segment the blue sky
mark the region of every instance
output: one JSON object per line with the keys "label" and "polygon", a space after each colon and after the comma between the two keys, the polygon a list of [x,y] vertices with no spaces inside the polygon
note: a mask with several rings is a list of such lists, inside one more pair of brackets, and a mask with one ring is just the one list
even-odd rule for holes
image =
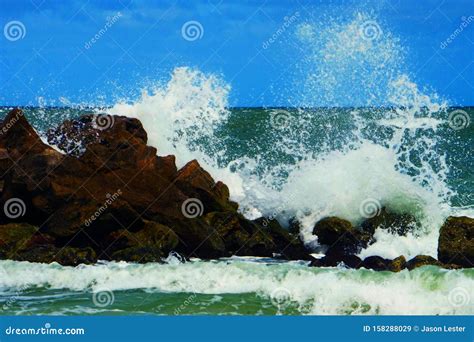
{"label": "blue sky", "polygon": [[[104,1],[1,0],[0,5],[0,23],[3,33],[0,37],[0,105],[37,105],[41,102],[50,105],[61,105],[60,98],[67,98],[71,103],[112,104],[118,99],[137,97],[142,88],[158,82],[165,82],[175,66],[187,66],[218,75],[231,86],[230,104],[234,106],[283,106],[294,104],[304,78],[312,70],[306,70],[303,61],[308,56],[308,47],[294,36],[300,25],[313,22],[323,26],[330,17],[343,21],[354,16],[358,10],[375,16],[384,34],[389,33],[399,39],[404,51],[404,67],[419,86],[436,92],[452,104],[463,105],[474,105],[474,20],[474,0],[460,0],[326,1],[239,1],[235,0],[165,1],[126,0]],[[182,26],[189,21],[199,22],[203,35],[192,41],[183,38]],[[348,96],[347,91],[338,95],[337,104],[360,105],[365,103],[361,95]],[[11,22],[19,22],[23,25],[20,37],[10,36],[6,29]],[[282,32],[282,24],[296,13],[298,17]],[[445,42],[464,22],[468,24],[449,42]],[[264,44],[277,32],[275,41],[264,48]],[[333,105],[322,100],[314,105]],[[107,22],[112,24],[100,35]],[[99,40],[91,41],[99,33]]]}

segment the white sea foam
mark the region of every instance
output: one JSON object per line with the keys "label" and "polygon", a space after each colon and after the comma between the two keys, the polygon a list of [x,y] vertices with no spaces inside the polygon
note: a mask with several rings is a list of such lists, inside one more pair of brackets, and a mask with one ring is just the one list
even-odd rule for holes
{"label": "white sea foam", "polygon": [[[311,268],[293,263],[271,264],[259,263],[237,259],[233,261],[219,262],[193,262],[182,264],[146,264],[108,263],[91,266],[63,267],[56,264],[34,264],[26,262],[0,261],[7,275],[0,278],[0,291],[7,288],[11,291],[37,286],[53,290],[57,289],[77,291],[93,291],[105,288],[109,291],[114,291],[116,300],[120,299],[120,290],[144,289],[151,293],[188,292],[199,294],[214,294],[219,295],[243,293],[255,293],[269,300],[276,289],[285,289],[290,295],[291,301],[297,305],[302,313],[313,314],[474,314],[474,279],[472,270],[458,271],[450,271],[430,267],[396,273],[332,268]],[[453,291],[461,290],[466,297],[462,303],[453,302]]]}
{"label": "white sea foam", "polygon": [[[309,52],[304,65],[307,77],[303,99],[294,102],[304,105],[332,104],[341,106],[341,98],[349,99],[357,93],[357,100],[365,99],[364,106],[388,105],[381,117],[367,119],[358,109],[351,112],[353,129],[338,146],[329,134],[316,154],[313,147],[302,142],[304,130],[300,125],[311,118],[311,111],[296,110],[286,129],[275,130],[269,121],[267,129],[272,130],[272,150],[291,157],[291,161],[268,161],[263,153],[224,163],[227,152],[225,142],[216,137],[216,130],[227,122],[230,114],[227,99],[230,89],[219,77],[188,68],[178,68],[174,70],[168,83],[157,86],[134,103],[119,103],[110,109],[110,113],[136,117],[141,120],[149,136],[149,143],[157,148],[160,155],[176,154],[179,167],[195,157],[216,179],[224,181],[229,187],[232,199],[239,202],[242,212],[250,218],[261,216],[275,216],[284,224],[292,217],[298,217],[303,227],[301,234],[308,243],[316,241],[310,233],[315,222],[325,216],[334,215],[347,219],[358,225],[362,220],[361,205],[365,200],[373,200],[395,212],[413,214],[422,222],[422,229],[413,235],[398,237],[382,232],[377,232],[378,241],[361,254],[366,256],[376,254],[387,257],[402,255],[409,257],[418,254],[435,255],[439,228],[446,217],[455,212],[450,206],[450,199],[453,194],[446,181],[449,170],[444,153],[437,148],[437,133],[443,125],[446,105],[436,94],[426,94],[411,80],[403,66],[404,49],[397,38],[375,17],[358,12],[350,20],[329,20],[330,24],[303,23],[297,30],[296,35],[304,41]],[[375,39],[361,36],[360,28],[375,21],[381,30]],[[378,137],[374,132],[387,132]],[[264,172],[256,172],[257,167]]]}

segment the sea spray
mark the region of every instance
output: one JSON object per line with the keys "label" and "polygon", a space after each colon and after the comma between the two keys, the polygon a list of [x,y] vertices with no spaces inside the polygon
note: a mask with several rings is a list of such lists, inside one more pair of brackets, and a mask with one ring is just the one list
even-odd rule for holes
{"label": "sea spray", "polygon": [[[402,254],[409,258],[417,254],[436,255],[438,230],[445,218],[451,213],[450,201],[455,192],[446,184],[450,167],[446,160],[446,151],[440,147],[440,133],[446,129],[447,105],[435,94],[423,92],[411,79],[404,60],[405,51],[400,42],[378,18],[366,13],[356,13],[348,18],[333,18],[323,25],[307,22],[298,25],[294,34],[305,42],[307,55],[300,67],[305,67],[307,78],[302,80],[305,90],[300,98],[291,100],[301,106],[344,106],[347,99],[363,107],[347,108],[288,108],[261,110],[259,119],[241,121],[239,125],[252,125],[256,134],[247,140],[226,134],[235,119],[228,107],[229,86],[219,77],[188,68],[178,68],[174,70],[168,83],[159,85],[132,104],[118,103],[108,112],[140,118],[148,133],[150,144],[156,147],[160,155],[176,154],[179,167],[195,157],[217,179],[229,185],[232,199],[239,202],[241,211],[250,218],[275,216],[284,225],[294,216],[302,223],[302,235],[308,243],[313,242],[312,225],[322,217],[336,215],[358,224],[365,218],[361,213],[361,204],[371,199],[392,211],[413,214],[421,223],[421,229],[404,238],[385,232],[377,232],[378,241],[363,252],[361,256],[376,254],[389,257]],[[246,146],[245,153],[236,153],[232,147]],[[237,132],[245,134],[245,128]]]}

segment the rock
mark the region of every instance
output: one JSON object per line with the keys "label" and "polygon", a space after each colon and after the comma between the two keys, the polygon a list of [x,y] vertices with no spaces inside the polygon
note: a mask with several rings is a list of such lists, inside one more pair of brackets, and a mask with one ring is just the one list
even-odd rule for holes
{"label": "rock", "polygon": [[363,267],[377,271],[385,271],[389,270],[389,266],[390,260],[382,258],[383,257],[377,256],[372,256],[365,258],[363,261]]}
{"label": "rock", "polygon": [[393,272],[398,272],[406,268],[406,258],[403,256],[399,256],[391,261],[389,265],[389,270]]}
{"label": "rock", "polygon": [[409,232],[415,230],[419,225],[414,216],[404,213],[405,214],[400,214],[388,211],[384,206],[377,215],[364,221],[361,225],[362,230],[372,235],[373,235],[377,228],[385,229],[389,230],[392,234],[405,235]]}
{"label": "rock", "polygon": [[449,217],[441,228],[438,245],[438,259],[442,262],[448,264],[455,264],[466,268],[470,268],[474,267],[474,218],[465,217]]}
{"label": "rock", "polygon": [[37,246],[21,253],[17,260],[41,263],[46,263],[57,262],[64,266],[76,266],[80,264],[90,264],[98,261],[95,251],[91,247],[77,248],[66,246],[60,248],[50,245],[43,245],[41,246]]}
{"label": "rock", "polygon": [[272,240],[275,246],[272,253],[280,255],[280,257],[289,260],[311,260],[309,253],[304,244],[299,238],[298,234],[294,235],[282,227],[276,219],[270,220],[263,218],[259,218],[259,219],[252,221],[268,234],[268,238]]}
{"label": "rock", "polygon": [[191,198],[197,198],[202,202],[204,213],[215,211],[231,211],[235,210],[239,207],[236,203],[229,200],[229,189],[223,182],[215,182],[207,171],[204,170],[196,160],[192,160],[179,170],[176,179],[176,186]]}
{"label": "rock", "polygon": [[9,224],[0,226],[0,249],[7,258],[16,259],[16,254],[35,245],[34,240],[32,241],[33,237],[36,233],[39,228],[26,223],[11,223]]}
{"label": "rock", "polygon": [[406,260],[404,256],[400,256],[392,260],[383,258],[379,256],[371,256],[364,259],[363,264],[364,268],[371,269],[377,271],[385,271],[398,272],[406,268]]}
{"label": "rock", "polygon": [[299,236],[300,232],[302,227],[300,222],[299,221],[296,217],[293,217],[289,220],[288,227],[289,225],[288,229],[289,233],[295,236]]}
{"label": "rock", "polygon": [[[65,265],[74,265],[102,260],[124,260],[136,262],[159,262],[173,250],[186,258],[195,257],[205,259],[225,257],[233,255],[273,256],[278,255],[286,259],[311,259],[303,243],[294,235],[283,229],[276,220],[249,220],[237,212],[238,205],[231,201],[228,187],[223,183],[215,180],[194,159],[178,170],[173,156],[158,157],[156,149],[147,145],[147,134],[138,120],[119,116],[88,115],[65,122],[49,132],[48,140],[66,153],[61,153],[43,143],[19,109],[9,113],[0,127],[0,194],[0,206],[14,199],[19,201],[20,215],[1,215],[0,220],[0,258],[41,262],[56,261]],[[316,225],[315,230],[320,236],[320,241],[334,240],[329,252],[343,252],[341,256],[327,261],[332,264],[336,258],[356,268],[359,260],[350,254],[365,246],[370,237],[347,225],[339,219],[331,218]]]}
{"label": "rock", "polygon": [[370,240],[370,235],[355,229],[349,221],[334,217],[327,217],[317,222],[313,229],[313,234],[318,237],[318,242],[323,245],[327,245],[329,247],[327,253],[332,253],[349,255],[358,253],[363,248],[367,246]]}
{"label": "rock", "polygon": [[107,259],[128,261],[135,262],[156,262],[167,256],[170,252],[176,248],[179,242],[178,236],[168,227],[152,221],[145,221],[142,229],[134,233],[127,230],[120,230],[112,232],[107,239],[107,243],[110,244],[103,254],[99,255],[99,259]]}
{"label": "rock", "polygon": [[59,248],[53,245],[54,239],[50,236],[39,233],[39,228],[25,223],[11,223],[9,224],[0,226],[0,249],[2,258],[33,262],[48,263],[56,261],[63,265],[75,265],[83,263],[89,263],[97,261],[95,253],[93,249],[89,247],[83,248],[74,248],[66,246]]}
{"label": "rock", "polygon": [[445,266],[439,261],[430,256],[424,255],[418,255],[411,259],[406,263],[406,267],[410,270],[412,270],[418,267],[430,265],[433,265],[441,267]]}
{"label": "rock", "polygon": [[362,260],[358,257],[354,255],[350,255],[340,254],[336,252],[327,254],[322,258],[320,259],[314,259],[310,264],[310,266],[317,267],[335,267],[341,265],[351,268],[357,269],[362,267]]}

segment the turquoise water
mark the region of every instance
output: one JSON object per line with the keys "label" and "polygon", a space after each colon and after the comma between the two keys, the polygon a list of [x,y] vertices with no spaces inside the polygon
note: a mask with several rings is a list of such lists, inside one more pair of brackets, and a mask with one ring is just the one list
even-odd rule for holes
{"label": "turquoise water", "polygon": [[208,262],[198,261],[182,264],[171,261],[167,264],[151,264],[141,265],[122,263],[109,263],[92,266],[62,267],[56,264],[42,265],[23,262],[1,261],[4,276],[0,279],[2,314],[15,315],[45,314],[60,315],[90,314],[95,315],[153,314],[160,315],[202,314],[219,315],[251,315],[352,314],[473,314],[474,310],[471,300],[474,295],[474,270],[450,271],[432,267],[424,267],[411,272],[403,271],[399,273],[379,272],[368,270],[349,270],[341,268],[310,268],[299,262],[279,262],[268,260],[233,258],[235,259]]}
{"label": "turquoise water", "polygon": [[[249,218],[256,210],[262,215],[271,215],[285,224],[288,213],[299,218],[303,225],[310,228],[319,216],[314,214],[325,208],[347,214],[347,218],[357,222],[351,213],[360,211],[357,198],[377,197],[384,203],[423,213],[426,218],[424,229],[417,236],[399,237],[381,234],[376,244],[362,252],[361,256],[378,255],[393,257],[403,254],[408,258],[419,253],[436,255],[437,232],[444,217],[451,214],[471,214],[473,203],[472,190],[474,181],[472,149],[474,136],[473,125],[460,130],[451,129],[445,117],[455,109],[449,108],[442,112],[429,114],[436,120],[435,125],[413,121],[400,128],[397,122],[383,123],[393,114],[393,109],[306,109],[286,108],[284,114],[292,119],[282,129],[271,127],[272,116],[282,110],[277,108],[235,108],[228,111],[224,120],[212,125],[212,130],[200,128],[200,136],[183,134],[174,144],[179,163],[180,153],[195,154],[214,176],[229,184],[232,195],[242,204],[241,209]],[[317,269],[308,267],[302,262],[279,262],[267,259],[245,258],[205,262],[196,260],[183,265],[172,257],[164,264],[146,264],[108,263],[76,268],[0,260],[0,302],[3,314],[108,315],[139,314],[173,315],[178,314],[239,314],[262,315],[291,314],[474,314],[474,270],[446,270],[435,267],[424,267],[411,272],[392,273],[338,268]],[[40,134],[67,118],[73,118],[97,109],[47,108],[25,108],[26,115]],[[154,134],[163,130],[147,117],[141,117],[151,143],[157,145]],[[258,198],[249,189],[236,196],[240,190],[234,176],[260,190]],[[364,186],[367,179],[381,180],[370,194]],[[345,169],[342,178],[324,178]],[[303,230],[301,236],[311,245],[311,238]],[[413,191],[418,195],[414,203],[411,196],[402,196]],[[473,108],[462,108],[473,118]],[[294,179],[303,179],[304,189]],[[431,219],[440,213],[441,221]],[[209,149],[207,155],[202,154],[203,147]],[[342,196],[349,188],[351,196]],[[285,199],[291,195],[291,204]]]}

